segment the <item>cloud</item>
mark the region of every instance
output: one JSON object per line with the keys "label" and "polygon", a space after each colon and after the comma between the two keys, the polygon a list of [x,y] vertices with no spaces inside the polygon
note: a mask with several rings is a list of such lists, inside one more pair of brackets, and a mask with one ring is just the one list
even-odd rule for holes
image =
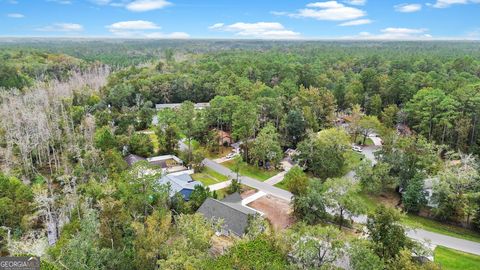
{"label": "cloud", "polygon": [[361,19],[357,20],[349,21],[339,24],[339,26],[352,26],[363,25],[372,23],[373,22],[369,19]]}
{"label": "cloud", "polygon": [[209,27],[209,29],[214,30],[234,33],[236,36],[248,38],[269,39],[297,39],[301,37],[301,34],[287,29],[281,24],[277,22],[264,22],[250,23],[238,22],[233,24],[227,25],[220,23],[215,24]]}
{"label": "cloud", "polygon": [[91,0],[89,1],[95,3],[93,4],[102,5],[107,5],[111,3],[111,0]]}
{"label": "cloud", "polygon": [[361,32],[355,36],[351,36],[343,37],[343,39],[357,39],[380,40],[431,40],[432,36],[428,33],[428,29],[424,28],[400,28],[390,27],[381,30],[379,34],[372,34],[368,32]]}
{"label": "cloud", "polygon": [[281,16],[288,15],[288,12],[282,11],[271,11],[270,14],[277,16]]}
{"label": "cloud", "polygon": [[168,6],[172,5],[173,4],[165,0],[136,0],[126,5],[126,8],[131,11],[140,12],[150,11],[152,10],[161,9]]}
{"label": "cloud", "polygon": [[39,28],[35,29],[38,31],[51,32],[79,32],[84,30],[82,25],[74,23],[56,23],[54,24]]}
{"label": "cloud", "polygon": [[306,8],[298,10],[298,13],[288,14],[292,17],[303,18],[310,18],[318,20],[337,21],[354,20],[366,16],[367,14],[366,12],[358,8],[354,7],[346,6],[343,4],[336,1],[329,1],[325,2],[318,2],[307,4]]}
{"label": "cloud", "polygon": [[149,21],[139,20],[135,21],[124,21],[111,24],[105,27],[112,33],[117,36],[128,38],[140,38],[163,39],[185,39],[190,37],[190,35],[184,32],[162,33],[163,32],[153,31],[154,30],[158,30],[162,28],[154,23]]}
{"label": "cloud", "polygon": [[362,6],[366,4],[367,0],[345,0],[347,1],[343,1],[346,3],[352,5]]}
{"label": "cloud", "polygon": [[6,17],[18,19],[26,17],[22,14],[18,13],[11,13],[6,15],[8,16]]}
{"label": "cloud", "polygon": [[53,2],[64,5],[68,5],[72,4],[72,1],[70,0],[46,0],[49,2]]}
{"label": "cloud", "polygon": [[175,32],[166,34],[159,32],[155,32],[146,34],[145,35],[146,38],[157,39],[186,39],[190,38],[190,35],[188,33],[182,32]]}
{"label": "cloud", "polygon": [[408,13],[416,12],[421,10],[422,9],[422,5],[420,4],[398,4],[400,5],[395,5],[394,7],[397,12]]}
{"label": "cloud", "polygon": [[141,20],[138,20],[134,21],[125,21],[114,23],[106,27],[111,31],[124,30],[149,30],[160,29],[160,26],[159,26],[152,22],[148,21]]}
{"label": "cloud", "polygon": [[452,6],[450,5],[461,4],[480,3],[480,0],[438,0],[433,4],[426,4],[435,8],[446,8]]}

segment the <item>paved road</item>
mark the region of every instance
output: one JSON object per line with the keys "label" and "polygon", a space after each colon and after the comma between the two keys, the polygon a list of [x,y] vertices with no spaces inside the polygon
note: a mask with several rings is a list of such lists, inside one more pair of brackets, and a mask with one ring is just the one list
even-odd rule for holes
{"label": "paved road", "polygon": [[[272,195],[288,201],[291,201],[293,194],[289,192],[252,178],[244,176],[240,176],[239,180],[243,184]],[[230,178],[236,178],[236,174],[234,172],[227,168],[209,159],[204,159],[203,164],[207,167],[218,172],[219,173],[224,175]]]}
{"label": "paved road", "polygon": [[436,246],[439,245],[469,253],[480,255],[480,243],[466,240],[440,234],[420,229],[413,230],[408,230],[407,235],[411,238],[417,240],[425,240]]}
{"label": "paved road", "polygon": [[[433,245],[439,245],[458,250],[478,255],[480,255],[480,243],[470,241],[452,237],[419,229],[409,230],[408,229],[407,234],[410,238],[417,240],[424,240],[429,242]],[[290,192],[277,188],[264,182],[259,181],[249,177],[241,176],[240,179],[242,184],[244,184],[271,195],[290,201],[293,196]],[[236,174],[229,169],[209,159],[203,161],[204,165],[222,174],[231,178],[236,177]],[[367,216],[363,215],[353,217],[353,221],[357,223],[365,224],[367,220]],[[326,209],[330,214],[334,214],[331,209]]]}

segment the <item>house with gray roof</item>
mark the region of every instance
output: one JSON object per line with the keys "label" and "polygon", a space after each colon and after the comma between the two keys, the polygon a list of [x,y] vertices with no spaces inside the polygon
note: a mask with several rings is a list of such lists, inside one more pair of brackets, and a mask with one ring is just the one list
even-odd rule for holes
{"label": "house with gray roof", "polygon": [[158,180],[158,184],[165,185],[170,185],[170,197],[173,197],[176,193],[180,193],[187,202],[190,198],[190,196],[194,189],[198,185],[203,185],[202,183],[194,180],[191,177],[188,173],[169,174],[165,175]]}
{"label": "house with gray roof", "polygon": [[252,208],[242,205],[242,199],[239,193],[235,193],[225,197],[222,201],[211,198],[207,198],[197,211],[197,213],[201,213],[206,218],[215,222],[221,222],[222,226],[221,234],[227,235],[231,233],[239,237],[243,236],[248,225],[249,219],[250,216],[261,215],[260,213]]}
{"label": "house with gray roof", "polygon": [[124,158],[125,161],[130,167],[134,165],[134,164],[138,162],[148,160],[145,158],[137,155],[131,154],[130,154]]}
{"label": "house with gray roof", "polygon": [[[182,103],[167,103],[163,104],[156,104],[155,106],[156,110],[171,109],[177,109],[181,107]],[[210,103],[194,103],[194,108],[197,109],[204,109],[210,106]]]}

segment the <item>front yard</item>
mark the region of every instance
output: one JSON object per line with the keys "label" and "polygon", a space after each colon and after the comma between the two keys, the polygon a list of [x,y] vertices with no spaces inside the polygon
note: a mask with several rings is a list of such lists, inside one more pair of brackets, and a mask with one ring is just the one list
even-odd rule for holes
{"label": "front yard", "polygon": [[212,185],[215,184],[229,180],[228,179],[228,177],[221,174],[209,168],[204,168],[202,172],[191,175],[193,179],[202,183],[206,186]]}
{"label": "front yard", "polygon": [[225,157],[225,156],[233,151],[233,148],[231,147],[225,147],[221,146],[220,148],[219,146],[219,151],[217,152],[208,152],[207,154],[207,158],[211,159],[215,159],[223,157]]}
{"label": "front yard", "polygon": [[[281,171],[275,170],[266,170],[250,165],[245,162],[241,162],[240,167],[240,175],[242,175],[256,179],[262,181],[264,181],[274,176],[280,172]],[[230,161],[223,162],[222,165],[228,168],[233,171],[235,171],[235,167],[236,165],[234,160],[228,160]]]}
{"label": "front yard", "polygon": [[480,256],[475,255],[451,249],[441,246],[437,246],[434,252],[434,261],[440,265],[442,270],[475,270],[480,268]]}
{"label": "front yard", "polygon": [[365,157],[363,154],[349,150],[349,151],[346,152],[344,156],[345,158],[345,165],[341,173],[342,176],[353,170],[354,170],[359,166],[361,162]]}

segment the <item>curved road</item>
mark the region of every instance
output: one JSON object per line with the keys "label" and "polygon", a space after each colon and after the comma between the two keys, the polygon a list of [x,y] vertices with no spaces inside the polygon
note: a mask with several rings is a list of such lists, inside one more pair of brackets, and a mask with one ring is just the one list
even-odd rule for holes
{"label": "curved road", "polygon": [[[413,230],[408,230],[407,234],[410,238],[421,241],[426,241],[435,246],[439,245],[469,253],[480,255],[480,243],[457,238],[420,229],[415,229]],[[241,183],[256,189],[288,201],[290,202],[293,196],[290,192],[246,176],[240,176],[240,181]],[[209,168],[232,179],[236,177],[235,173],[229,169],[209,159],[204,159],[203,164]],[[353,218],[354,222],[365,224],[368,216],[362,215]],[[373,155],[373,150],[371,157],[368,153],[366,158],[371,158]]]}

